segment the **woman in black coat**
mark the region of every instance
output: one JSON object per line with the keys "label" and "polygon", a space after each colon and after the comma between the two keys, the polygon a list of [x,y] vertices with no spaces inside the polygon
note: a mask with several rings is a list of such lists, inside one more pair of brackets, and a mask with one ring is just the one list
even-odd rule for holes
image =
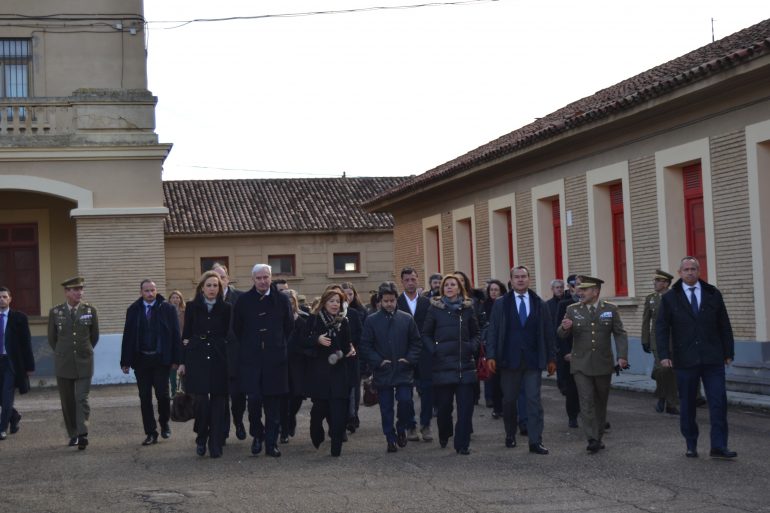
{"label": "woman in black coat", "polygon": [[184,330],[182,335],[183,341],[182,364],[179,368],[179,374],[185,376],[185,390],[195,397],[195,413],[196,451],[199,456],[205,455],[207,444],[211,458],[219,458],[222,454],[228,387],[228,378],[226,348],[226,338],[229,329],[231,313],[231,306],[223,301],[223,286],[218,274],[212,270],[203,274],[196,289],[195,299],[188,303],[185,310]]}
{"label": "woman in black coat", "polygon": [[305,373],[305,356],[303,347],[303,342],[306,335],[306,327],[309,314],[299,309],[299,305],[296,290],[286,289],[281,292],[289,297],[293,312],[294,326],[289,339],[288,348],[288,363],[289,393],[281,398],[281,424],[280,439],[281,443],[288,443],[290,437],[295,436],[296,428],[296,416],[305,397],[304,377]]}
{"label": "woman in black coat", "polygon": [[310,425],[310,434],[313,445],[318,448],[324,439],[323,419],[328,419],[331,442],[331,456],[340,456],[349,402],[350,386],[349,368],[345,360],[356,353],[352,345],[348,319],[342,313],[342,306],[346,299],[344,293],[334,288],[326,291],[308,321],[304,346],[308,351],[305,380],[306,390],[312,401]]}
{"label": "woman in black coat", "polygon": [[[495,373],[485,382],[484,393],[487,407],[493,407],[492,418],[497,419],[502,418],[502,391],[500,381],[500,373]],[[500,281],[496,279],[488,280],[486,292],[486,298],[483,304],[484,306],[485,318],[487,322],[486,326],[481,326],[482,336],[482,342],[486,349],[486,336],[492,309],[496,300],[504,295],[507,291],[506,286]]]}
{"label": "woman in black coat", "polygon": [[478,322],[473,310],[473,306],[457,276],[450,274],[442,280],[440,297],[431,298],[431,306],[427,313],[422,332],[423,350],[431,353],[432,379],[434,390],[434,401],[438,409],[437,421],[440,445],[444,448],[453,434],[452,421],[453,400],[457,405],[457,422],[454,428],[454,447],[458,454],[466,455],[470,453],[469,447],[474,405],[474,386],[478,382],[474,356],[478,350],[480,332]]}

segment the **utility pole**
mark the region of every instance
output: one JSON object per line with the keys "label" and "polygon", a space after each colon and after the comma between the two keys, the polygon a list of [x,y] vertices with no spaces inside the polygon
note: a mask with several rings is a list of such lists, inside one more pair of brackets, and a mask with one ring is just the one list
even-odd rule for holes
{"label": "utility pole", "polygon": [[712,43],[715,42],[714,25],[714,21],[715,21],[713,17],[712,16],[711,20],[712,42]]}

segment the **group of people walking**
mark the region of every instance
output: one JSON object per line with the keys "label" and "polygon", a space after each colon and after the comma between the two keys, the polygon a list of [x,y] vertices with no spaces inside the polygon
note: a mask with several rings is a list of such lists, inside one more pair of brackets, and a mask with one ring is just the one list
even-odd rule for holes
{"label": "group of people walking", "polygon": [[[512,268],[508,288],[499,280],[489,280],[486,298],[477,296],[463,272],[430,277],[428,292],[420,294],[417,271],[408,267],[401,271],[402,294],[393,282],[382,282],[371,300],[376,309],[365,310],[352,284],[329,285],[309,312],[300,306],[296,292],[273,282],[270,265],[256,264],[251,271],[253,287],[244,293],[231,287],[226,267],[219,265],[201,275],[193,299],[186,304],[180,291],[173,291],[167,301],[150,278],[140,282],[140,297],[127,310],[119,365],[125,374],[134,369],[140,400],[146,446],[170,437],[169,379],[195,398],[196,454],[221,457],[232,423],[238,440],[247,438],[244,416],[247,410],[252,453],[281,457],[280,444],[295,435],[297,414],[304,398],[311,398],[310,441],[318,449],[329,434],[331,456],[340,456],[345,439],[357,429],[362,369],[369,373],[378,398],[387,452],[396,452],[411,440],[433,441],[431,422],[435,416],[439,446],[445,448],[451,439],[458,455],[470,454],[473,412],[479,397],[479,368],[484,365],[494,418],[503,417],[505,448],[515,448],[517,427],[527,436],[530,453],[548,455],[543,439],[544,417],[541,396],[542,374],[559,372],[559,388],[565,395],[570,428],[576,426],[579,411],[590,453],[602,451],[611,374],[628,367],[628,340],[617,306],[600,298],[602,280],[591,276],[570,276],[566,297],[560,279],[552,282],[555,297],[545,301],[530,288],[530,271],[525,265]],[[696,399],[700,382],[704,383],[711,419],[711,457],[736,457],[727,445],[726,398],[723,367],[734,358],[730,322],[719,291],[700,279],[697,259],[685,257],[679,268],[680,279],[669,293],[661,286],[645,302],[642,345],[654,351],[663,404],[672,407],[676,396],[681,404],[681,428],[689,457],[697,457]],[[88,396],[93,367],[93,350],[99,338],[96,308],[81,301],[85,280],[79,276],[63,282],[66,300],[49,313],[49,342],[55,353],[57,379],[69,444],[83,451],[88,445]],[[27,391],[19,379],[35,371],[29,343],[29,329],[9,315],[10,292],[0,286],[0,383],[2,387],[0,440],[12,421],[13,389]],[[657,270],[655,280],[670,283],[673,276]],[[419,416],[412,401],[415,387],[421,398]],[[673,371],[679,394],[670,390]],[[152,397],[157,401],[157,423]]]}

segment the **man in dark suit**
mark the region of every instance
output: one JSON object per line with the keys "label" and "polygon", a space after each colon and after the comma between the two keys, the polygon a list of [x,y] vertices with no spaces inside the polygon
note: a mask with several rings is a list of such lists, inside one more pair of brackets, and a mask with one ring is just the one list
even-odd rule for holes
{"label": "man in dark suit", "polygon": [[[288,297],[278,291],[271,283],[271,267],[266,264],[256,264],[251,271],[254,287],[240,296],[234,308],[232,318],[232,330],[237,343],[237,353],[230,371],[237,381],[239,390],[247,396],[250,434],[253,438],[251,452],[255,455],[261,452],[263,439],[265,443],[266,454],[273,457],[279,457],[281,453],[277,446],[280,423],[280,397],[289,393],[288,378],[288,360],[287,343],[294,324],[293,312]],[[263,432],[261,417],[263,407],[265,416]]]}
{"label": "man in dark suit", "polygon": [[727,408],[725,378],[725,366],[730,364],[734,357],[734,339],[728,314],[720,290],[700,279],[700,267],[697,258],[688,256],[681,259],[679,273],[680,278],[662,298],[656,323],[656,343],[661,366],[665,368],[673,367],[676,372],[680,403],[680,429],[686,441],[686,457],[697,458],[698,427],[696,421],[696,399],[700,381],[702,379],[708,403],[711,431],[711,456],[717,458],[735,458],[738,454],[728,448]]}
{"label": "man in dark suit", "polygon": [[542,436],[544,419],[541,398],[542,371],[547,368],[549,376],[556,372],[556,349],[555,330],[547,304],[529,288],[530,279],[528,267],[518,266],[511,270],[512,290],[495,302],[491,314],[487,342],[487,360],[491,373],[500,372],[503,395],[503,415],[506,433],[505,444],[508,448],[516,447],[515,436],[517,421],[517,403],[520,388],[523,383],[526,395],[527,425],[530,452],[545,455],[549,453],[542,443]]}
{"label": "man in dark suit", "polygon": [[[246,395],[239,390],[237,382],[234,379],[229,382],[230,404],[226,404],[226,412],[224,418],[224,439],[229,438],[231,413],[232,413],[232,421],[236,431],[236,438],[240,440],[245,440],[246,436],[245,426],[243,420],[246,409]],[[229,273],[226,266],[218,262],[213,264],[212,270],[218,274],[223,286],[223,300],[233,307],[242,293],[243,292],[230,285]],[[236,348],[237,340],[228,340],[228,365],[232,365],[236,362],[230,361],[237,352]]]}
{"label": "man in dark suit", "polygon": [[[416,420],[412,418],[407,434],[407,439],[411,441],[419,441],[421,435],[424,442],[432,442],[431,421],[433,414],[433,397],[432,372],[430,354],[422,351],[416,373],[421,406],[420,415],[420,434],[416,428]],[[397,309],[412,315],[421,335],[426,315],[430,306],[430,299],[418,294],[418,274],[416,270],[410,267],[404,267],[401,271],[401,278],[403,293],[397,298]]]}
{"label": "man in dark suit", "polygon": [[129,369],[133,367],[139,392],[140,404],[144,430],[146,437],[142,444],[146,446],[156,444],[158,440],[158,432],[152,402],[153,388],[157,399],[158,417],[162,436],[165,440],[171,436],[170,423],[170,404],[168,378],[171,369],[176,369],[181,360],[181,338],[177,310],[158,293],[156,284],[151,279],[144,279],[140,285],[141,297],[131,304],[127,309],[122,341],[120,367],[125,374],[129,374]]}
{"label": "man in dark suit", "polygon": [[0,286],[0,440],[6,440],[8,428],[10,423],[12,433],[18,432],[18,423],[20,416],[13,406],[15,388],[22,394],[26,393],[29,389],[29,383],[28,376],[35,371],[35,364],[31,346],[31,336],[27,317],[24,313],[10,310],[9,306],[12,300],[10,289]]}

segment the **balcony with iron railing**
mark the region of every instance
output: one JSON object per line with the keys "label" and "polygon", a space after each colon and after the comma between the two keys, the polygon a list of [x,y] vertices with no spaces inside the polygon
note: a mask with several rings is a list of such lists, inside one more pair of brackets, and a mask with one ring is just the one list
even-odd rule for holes
{"label": "balcony with iron railing", "polygon": [[154,109],[157,99],[147,90],[123,90],[81,89],[74,92],[72,96],[51,98],[39,97],[15,98],[0,98],[0,147],[55,145],[156,144]]}

